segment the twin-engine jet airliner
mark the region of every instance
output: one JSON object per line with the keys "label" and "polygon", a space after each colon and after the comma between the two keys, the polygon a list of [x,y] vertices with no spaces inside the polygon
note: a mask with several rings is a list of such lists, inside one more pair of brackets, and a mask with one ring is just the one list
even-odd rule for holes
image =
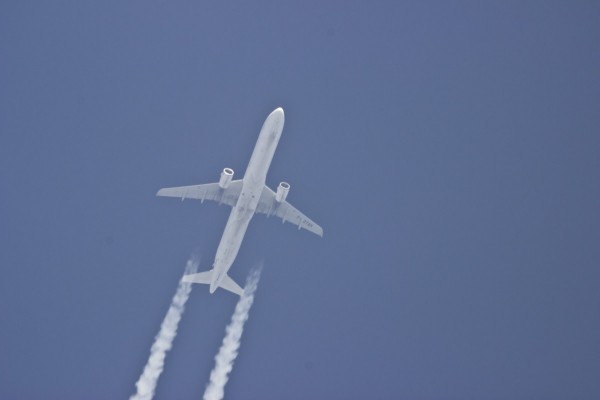
{"label": "twin-engine jet airliner", "polygon": [[277,108],[268,116],[263,125],[243,179],[239,180],[232,180],[234,172],[231,168],[226,168],[222,171],[219,182],[214,183],[159,189],[157,196],[175,197],[185,199],[210,200],[233,207],[228,220],[216,254],[212,269],[208,271],[187,275],[182,280],[186,282],[209,284],[211,294],[219,287],[241,296],[244,290],[227,274],[237,255],[249,223],[255,213],[262,213],[268,216],[273,215],[298,226],[322,237],[323,233],[322,228],[295,208],[286,199],[291,185],[282,181],[275,192],[265,185],[266,176],[284,126],[284,113],[282,108]]}

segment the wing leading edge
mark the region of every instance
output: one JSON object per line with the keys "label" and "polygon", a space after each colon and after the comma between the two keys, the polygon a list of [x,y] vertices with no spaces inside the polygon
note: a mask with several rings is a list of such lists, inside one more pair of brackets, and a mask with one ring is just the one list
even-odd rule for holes
{"label": "wing leading edge", "polygon": [[165,197],[172,197],[181,198],[182,201],[186,199],[197,199],[202,201],[207,200],[218,202],[220,204],[225,204],[234,207],[236,204],[242,189],[243,181],[241,180],[233,180],[226,189],[222,189],[219,185],[219,183],[213,183],[187,186],[167,188],[160,189],[155,195]]}
{"label": "wing leading edge", "polygon": [[[218,183],[214,183],[186,186],[159,189],[156,195],[164,197],[171,197],[180,198],[182,201],[186,199],[209,200],[235,207],[241,192],[243,184],[243,180],[233,180],[226,189],[222,189]],[[276,201],[276,193],[268,187],[264,186],[260,199],[257,206],[256,213],[266,214],[267,216],[274,215],[282,219],[282,222],[288,222],[294,224],[300,229],[305,229],[319,236],[323,237],[323,229],[317,224],[293,206],[287,201],[280,202]]]}
{"label": "wing leading edge", "polygon": [[289,222],[295,225],[300,229],[305,229],[319,236],[323,237],[323,229],[317,224],[298,210],[287,201],[279,202],[276,201],[276,193],[268,187],[266,185],[261,194],[259,202],[257,206],[256,213],[266,214],[267,216],[274,215],[282,219],[282,222]]}

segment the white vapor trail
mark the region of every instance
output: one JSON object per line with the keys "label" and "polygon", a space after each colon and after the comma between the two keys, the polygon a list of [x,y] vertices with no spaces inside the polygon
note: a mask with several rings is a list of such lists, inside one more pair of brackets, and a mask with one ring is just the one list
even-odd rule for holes
{"label": "white vapor trail", "polygon": [[[158,379],[164,368],[166,353],[171,349],[173,341],[177,333],[178,325],[184,311],[184,308],[191,291],[191,283],[183,282],[180,280],[175,294],[150,351],[150,355],[142,374],[136,384],[137,389],[137,393],[131,396],[129,400],[149,400],[153,398],[155,391]],[[197,257],[193,256],[188,261],[186,265],[184,275],[195,273],[198,267],[199,261]]]}
{"label": "white vapor trail", "polygon": [[252,305],[260,276],[261,266],[250,271],[244,291],[237,304],[230,323],[226,329],[226,334],[218,353],[215,359],[216,363],[210,375],[210,381],[204,393],[204,400],[222,400],[224,393],[224,388],[228,380],[228,375],[231,371],[235,360],[237,356],[244,325],[245,321],[248,319],[249,311]]}

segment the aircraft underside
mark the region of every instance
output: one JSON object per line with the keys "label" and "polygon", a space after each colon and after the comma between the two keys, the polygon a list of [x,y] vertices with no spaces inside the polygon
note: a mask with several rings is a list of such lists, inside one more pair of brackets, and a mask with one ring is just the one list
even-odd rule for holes
{"label": "aircraft underside", "polygon": [[284,115],[282,108],[278,108],[270,114],[263,125],[246,171],[242,180],[233,180],[234,171],[228,167],[223,170],[219,182],[213,183],[160,189],[156,196],[174,197],[186,199],[210,200],[233,207],[218,247],[212,270],[185,276],[183,280],[187,282],[209,284],[211,294],[219,287],[239,295],[243,294],[243,289],[229,277],[228,272],[237,255],[249,223],[255,213],[278,216],[284,222],[288,222],[321,236],[324,234],[322,228],[291,205],[286,199],[291,185],[282,181],[275,192],[265,185],[266,176],[283,129]]}

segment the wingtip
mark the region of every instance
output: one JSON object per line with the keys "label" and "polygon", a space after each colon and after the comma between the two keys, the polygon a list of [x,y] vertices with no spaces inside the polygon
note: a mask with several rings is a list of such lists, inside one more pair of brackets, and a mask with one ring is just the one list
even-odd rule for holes
{"label": "wingtip", "polygon": [[323,233],[324,233],[322,228],[319,226],[316,227],[319,228],[315,231],[313,231],[315,234],[322,238],[323,237]]}
{"label": "wingtip", "polygon": [[167,192],[166,188],[161,188],[156,192],[155,196],[160,197],[169,197],[168,190]]}

